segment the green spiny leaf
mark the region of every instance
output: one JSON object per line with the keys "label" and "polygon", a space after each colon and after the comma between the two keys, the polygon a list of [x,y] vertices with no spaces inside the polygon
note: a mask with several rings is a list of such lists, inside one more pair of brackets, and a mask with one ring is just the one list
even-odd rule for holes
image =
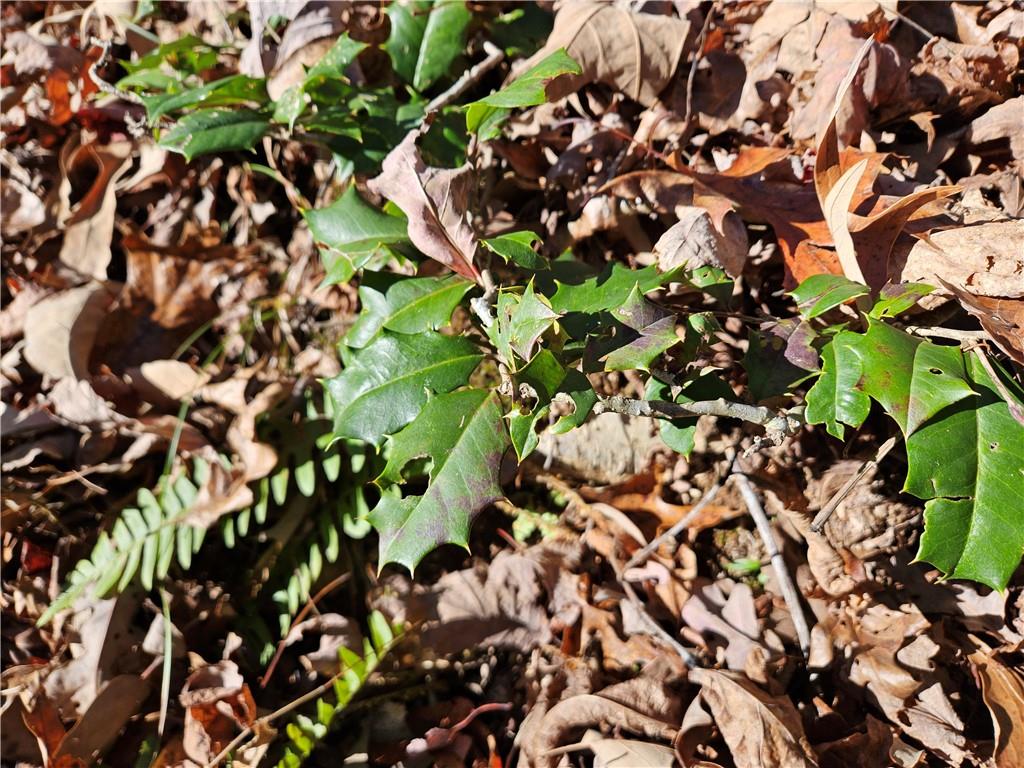
{"label": "green spiny leaf", "polygon": [[392,438],[391,457],[381,479],[395,479],[407,463],[416,457],[428,455],[433,458],[429,485],[422,496],[400,499],[384,494],[369,519],[380,535],[380,565],[395,562],[413,570],[427,553],[445,542],[466,546],[472,519],[484,506],[503,496],[498,482],[501,463],[509,441],[496,395],[487,391],[471,389],[439,396],[427,403],[415,421]]}
{"label": "green spiny leaf", "polygon": [[447,392],[464,384],[483,356],[468,339],[443,336],[433,332],[417,334],[393,334],[386,332],[371,344],[353,355],[350,365],[337,376],[324,383],[334,403],[334,432],[336,437],[349,437],[379,445],[385,436],[399,430],[415,418],[427,400],[428,391]]}
{"label": "green spiny leaf", "polygon": [[413,278],[396,281],[383,293],[365,284],[360,286],[359,293],[363,307],[359,316],[345,338],[345,343],[352,348],[363,348],[384,329],[406,334],[412,334],[430,330],[437,330],[448,323],[455,308],[474,284],[470,281],[453,274],[441,277]]}
{"label": "green spiny leaf", "polygon": [[869,293],[868,287],[837,275],[822,274],[809,277],[790,293],[797,301],[800,314],[806,319],[814,318],[852,299]]}

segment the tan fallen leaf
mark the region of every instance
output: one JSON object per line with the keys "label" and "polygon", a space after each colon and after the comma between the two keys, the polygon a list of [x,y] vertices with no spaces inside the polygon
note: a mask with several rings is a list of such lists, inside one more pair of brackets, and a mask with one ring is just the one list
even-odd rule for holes
{"label": "tan fallen leaf", "polygon": [[1018,667],[1003,664],[988,648],[974,652],[968,657],[981,684],[982,697],[991,716],[995,735],[994,761],[997,768],[1017,768],[1024,764],[1024,730],[1020,727],[1024,720],[1024,675]]}
{"label": "tan fallen leaf", "polygon": [[772,697],[740,674],[707,669],[691,670],[690,679],[701,685],[701,694],[717,724],[738,768],[762,768],[767,765],[779,768],[810,768],[819,764],[805,735],[799,714],[787,696]]}
{"label": "tan fallen leaf", "polygon": [[547,88],[548,99],[556,100],[577,91],[587,84],[597,82],[604,83],[646,106],[654,104],[662,90],[667,86],[684,54],[692,43],[690,24],[686,20],[662,15],[635,13],[613,5],[567,2],[560,7],[555,19],[554,27],[545,44],[522,68],[527,69],[562,47],[581,65],[582,75],[564,76],[553,81]]}
{"label": "tan fallen leaf", "polygon": [[[106,279],[107,268],[112,258],[111,243],[114,231],[114,218],[116,206],[116,182],[130,169],[132,146],[131,142],[121,142],[108,145],[84,145],[62,154],[62,169],[64,176],[60,188],[61,210],[57,221],[65,230],[60,256],[61,261],[84,275],[100,280]],[[72,186],[70,179],[88,173],[88,166],[95,172],[89,187],[76,205],[72,207],[70,201]]]}
{"label": "tan fallen leaf", "polygon": [[738,215],[730,211],[722,218],[723,230],[717,229],[708,210],[693,206],[680,206],[675,209],[679,220],[663,234],[654,247],[660,269],[664,272],[680,266],[692,269],[702,266],[713,266],[723,269],[731,276],[736,277],[741,273],[746,259],[748,247],[746,230]]}
{"label": "tan fallen leaf", "polygon": [[588,732],[589,739],[585,736],[582,743],[593,753],[595,768],[670,768],[675,765],[675,751],[670,747],[657,743],[617,738],[601,738],[592,732]]}
{"label": "tan fallen leaf", "polygon": [[394,202],[407,215],[409,238],[423,253],[449,267],[459,275],[478,281],[479,275],[473,263],[477,245],[477,239],[468,217],[469,195],[473,180],[473,170],[468,164],[458,169],[429,168],[423,161],[416,144],[421,132],[417,129],[410,132],[405,138],[384,160],[381,173],[367,184],[370,189]]}
{"label": "tan fallen leaf", "polygon": [[156,394],[172,401],[178,402],[192,395],[210,379],[209,375],[184,362],[176,360],[154,360],[141,365],[138,370],[138,378],[132,381],[135,387],[143,396]]}
{"label": "tan fallen leaf", "polygon": [[78,378],[87,377],[89,359],[96,337],[113,297],[105,287],[98,283],[90,283],[45,298],[29,308],[25,320],[25,359],[36,370],[53,378],[72,376]]}
{"label": "tan fallen leaf", "polygon": [[137,675],[117,675],[105,684],[84,714],[65,735],[52,757],[53,765],[63,765],[62,760],[80,761],[84,765],[92,764],[97,756],[102,758],[131,718],[139,713],[139,709],[150,693],[151,685],[149,681]]}

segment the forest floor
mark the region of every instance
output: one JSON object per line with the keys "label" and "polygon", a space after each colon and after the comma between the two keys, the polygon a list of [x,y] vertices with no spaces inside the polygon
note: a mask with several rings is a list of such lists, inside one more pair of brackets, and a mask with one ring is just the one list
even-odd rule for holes
{"label": "forest floor", "polygon": [[[414,570],[382,564],[368,514],[376,500],[370,454],[333,465],[321,382],[340,373],[338,346],[360,310],[359,279],[325,285],[325,269],[302,209],[326,207],[343,192],[341,158],[281,130],[261,136],[250,152],[229,150],[189,158],[154,140],[141,99],[116,84],[155,47],[192,35],[213,49],[182,48],[169,56],[198,57],[205,81],[251,71],[254,52],[275,99],[344,33],[367,45],[348,75],[404,97],[387,52],[395,11],[372,3],[2,3],[3,357],[2,757],[5,765],[211,766],[306,765],[835,767],[1024,766],[1024,574],[1019,567],[1004,591],[954,578],[916,559],[925,503],[902,491],[908,460],[895,423],[877,409],[843,442],[807,424],[773,446],[757,424],[702,416],[688,457],[668,448],[655,420],[606,412],[566,435],[542,434],[536,452],[503,473],[503,498],[477,516],[466,548],[444,544]],[[815,158],[838,92],[850,89],[833,125],[870,168],[851,202],[863,215],[929,188],[959,187],[924,211],[949,229],[947,260],[920,257],[936,230],[893,231],[888,276],[941,287],[905,324],[935,329],[943,344],[983,346],[1019,383],[1024,359],[1023,10],[1012,2],[676,2],[621,3],[597,25],[578,7],[540,8],[509,2],[472,4],[456,67],[421,90],[445,98],[465,71],[463,104],[499,88],[541,45],[586,58],[587,85],[513,115],[498,139],[476,147],[471,161],[482,180],[476,227],[483,236],[518,227],[540,234],[541,255],[638,268],[658,264],[668,223],[704,206],[687,242],[712,249],[732,280],[703,364],[740,393],[762,386],[761,405],[800,402],[807,385],[774,390],[751,373],[751,327],[770,337],[794,303],[788,292],[808,276],[845,268],[814,190]],[[130,538],[153,515],[177,522],[122,561],[121,570],[44,617],[102,532]],[[601,395],[644,396],[644,382],[632,369],[591,377]],[[693,290],[665,288],[659,301],[680,313],[706,305]],[[668,179],[682,168],[713,190],[704,197]],[[380,158],[348,175],[365,197]],[[1020,507],[1006,510],[1010,538],[1024,529]],[[251,46],[257,16],[269,31]],[[190,508],[187,526],[169,504]]]}

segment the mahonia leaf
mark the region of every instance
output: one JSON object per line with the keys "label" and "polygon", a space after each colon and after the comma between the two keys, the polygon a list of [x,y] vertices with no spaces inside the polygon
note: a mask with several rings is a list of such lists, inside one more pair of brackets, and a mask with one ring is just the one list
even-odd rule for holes
{"label": "mahonia leaf", "polygon": [[655,265],[638,270],[634,270],[614,261],[598,275],[586,279],[579,283],[570,283],[554,280],[556,288],[550,299],[552,308],[559,313],[594,313],[611,310],[624,304],[637,286],[641,293],[646,294],[678,278],[681,268],[661,273]]}
{"label": "mahonia leaf", "polygon": [[391,23],[391,33],[385,47],[391,58],[396,72],[417,91],[423,91],[449,72],[452,63],[464,50],[467,31],[472,15],[462,0],[444,0],[440,2],[392,3],[386,11]]}
{"label": "mahonia leaf", "polygon": [[940,346],[915,337],[872,318],[867,333],[840,332],[822,351],[823,369],[821,378],[807,394],[807,416],[808,423],[825,423],[830,434],[842,438],[844,432],[842,424],[857,427],[862,424],[869,410],[868,396],[878,401],[907,437],[941,410],[964,398],[975,394],[966,380],[962,353],[956,347]]}
{"label": "mahonia leaf", "polygon": [[869,317],[880,318],[894,317],[908,310],[924,297],[934,292],[935,287],[922,283],[905,283],[891,284],[885,285],[880,291],[878,300],[868,313]]}
{"label": "mahonia leaf", "polygon": [[821,274],[809,277],[789,293],[797,300],[799,313],[806,319],[812,319],[856,297],[867,295],[870,291],[867,286],[837,275]]}
{"label": "mahonia leaf", "polygon": [[470,389],[438,396],[427,403],[415,421],[391,438],[391,457],[378,482],[400,480],[403,467],[415,458],[429,456],[433,459],[427,488],[423,495],[399,498],[385,493],[369,519],[380,535],[380,564],[397,563],[413,570],[427,553],[441,544],[452,543],[466,547],[473,517],[486,505],[502,497],[499,479],[501,464],[509,442],[497,396],[485,390]]}
{"label": "mahonia leaf", "polygon": [[1024,517],[1021,513],[1021,500],[1024,496],[1024,429],[1013,417],[981,362],[973,354],[968,361],[970,380],[979,397],[961,401],[924,424],[907,439],[908,469],[905,491],[928,500],[925,506],[925,529],[916,558],[938,566],[948,577],[970,579],[1003,591],[1020,562],[1024,547]]}
{"label": "mahonia leaf", "polygon": [[385,436],[402,428],[416,417],[427,400],[429,391],[447,392],[465,384],[483,356],[469,340],[427,332],[419,334],[393,334],[385,332],[370,345],[352,355],[341,374],[325,382],[334,410],[334,433],[336,438],[355,438],[378,446]]}
{"label": "mahonia leaf", "polygon": [[544,269],[549,266],[547,259],[533,250],[533,244],[542,240],[536,233],[529,231],[517,231],[498,236],[494,238],[482,240],[484,246],[501,257],[507,263],[511,262],[528,269],[537,270]]}
{"label": "mahonia leaf", "polygon": [[362,348],[372,341],[382,329],[408,334],[438,329],[448,323],[455,308],[474,284],[456,275],[449,275],[442,277],[412,278],[396,281],[383,293],[364,283],[358,289],[363,308],[355,323],[346,335],[345,343],[354,348]]}
{"label": "mahonia leaf", "polygon": [[478,134],[481,140],[490,140],[500,135],[500,126],[513,108],[539,105],[547,101],[547,87],[550,82],[565,74],[578,74],[582,72],[580,65],[569,56],[565,49],[559,49],[520,75],[511,83],[497,92],[469,105],[466,114],[466,127],[469,132]]}
{"label": "mahonia leaf", "polygon": [[[582,424],[590,414],[597,401],[597,395],[586,376],[576,369],[564,367],[549,349],[541,349],[528,364],[515,375],[520,387],[520,394],[534,403],[532,408],[518,407],[508,414],[509,431],[513,446],[521,462],[535,450],[539,442],[537,427],[545,418],[552,422],[549,428],[552,434],[563,434]],[[551,415],[554,407],[556,415]]]}
{"label": "mahonia leaf", "polygon": [[862,424],[870,412],[870,398],[858,388],[862,370],[860,357],[853,352],[848,339],[857,335],[849,332],[842,332],[821,350],[822,374],[807,393],[805,417],[809,424],[825,424],[828,433],[843,440],[846,424],[855,428]]}
{"label": "mahonia leaf", "polygon": [[633,338],[607,354],[604,359],[605,371],[648,370],[650,364],[663,353],[681,341],[676,332],[675,316],[644,298],[638,286],[635,284],[625,303],[613,309],[611,314],[627,328],[633,331]]}
{"label": "mahonia leaf", "polygon": [[748,387],[755,400],[759,401],[789,393],[798,385],[820,370],[819,354],[812,344],[818,336],[809,322],[796,318],[761,323],[760,330],[750,330],[747,352],[741,362],[748,375]]}
{"label": "mahonia leaf", "polygon": [[489,337],[507,363],[515,369],[514,353],[524,360],[529,361],[533,353],[534,347],[542,334],[556,322],[560,315],[552,310],[544,298],[535,293],[532,280],[520,296],[513,291],[503,291],[499,294],[496,309],[496,321],[486,330]]}
{"label": "mahonia leaf", "polygon": [[346,282],[363,266],[384,247],[408,242],[407,224],[404,218],[385,214],[364,202],[352,185],[336,200],[326,208],[306,210],[303,215],[318,246],[328,274],[324,281],[325,285]]}

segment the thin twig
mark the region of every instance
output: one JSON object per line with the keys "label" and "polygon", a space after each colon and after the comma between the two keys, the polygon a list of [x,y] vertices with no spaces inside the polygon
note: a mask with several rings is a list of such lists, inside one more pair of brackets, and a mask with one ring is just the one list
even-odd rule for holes
{"label": "thin twig", "polygon": [[982,330],[960,330],[937,327],[929,327],[909,326],[905,328],[906,332],[914,335],[948,339],[962,342],[969,341],[986,340],[990,337],[987,332]]}
{"label": "thin twig", "polygon": [[445,91],[428,103],[425,110],[425,114],[429,114],[453,103],[466,91],[475,84],[488,72],[500,63],[504,58],[504,52],[488,40],[482,45],[487,58],[472,67],[461,76]]}
{"label": "thin twig", "polygon": [[780,444],[784,438],[795,433],[799,428],[800,422],[793,413],[776,413],[768,408],[730,401],[723,399],[678,403],[666,401],[633,399],[621,396],[608,396],[595,405],[594,413],[612,412],[626,415],[665,419],[669,420],[704,415],[739,419],[763,426],[769,439],[775,444]]}
{"label": "thin twig", "polygon": [[[723,484],[723,478],[719,478],[704,494],[700,500],[677,522],[635,553],[623,568],[627,570],[642,564],[666,542],[675,540],[715,499]],[[730,468],[725,474],[726,478],[731,472],[732,462],[730,462]]]}
{"label": "thin twig", "polygon": [[895,445],[897,441],[897,437],[892,437],[881,445],[873,458],[865,461],[854,475],[840,488],[817,514],[812,521],[810,528],[813,533],[820,533],[830,517],[842,502],[859,482],[875,467],[879,464]]}
{"label": "thin twig", "polygon": [[90,65],[88,72],[89,76],[101,91],[137,105],[144,105],[142,98],[133,92],[121,90],[101,78],[97,73],[99,67],[105,65],[108,58],[111,44],[111,40],[103,40],[93,37],[89,42],[102,48],[100,57]]}
{"label": "thin twig", "polygon": [[697,45],[687,78],[686,91],[686,110],[684,118],[684,127],[681,133],[678,146],[681,151],[688,143],[693,131],[693,97],[695,77],[699,63],[703,57],[703,51],[707,34],[718,3],[712,3],[705,18],[698,38]]}
{"label": "thin twig", "polygon": [[273,657],[260,681],[260,688],[266,687],[283,653],[288,636],[297,624],[301,622],[323,597],[347,581],[351,574],[346,572],[333,579],[308,600],[306,604],[291,623],[288,630],[279,642]]}
{"label": "thin twig", "polygon": [[735,478],[744,501],[761,537],[777,577],[783,597],[789,609],[802,653],[806,660],[810,649],[810,632],[797,589],[786,567],[784,559],[778,546],[766,514],[747,476],[741,473],[734,473]]}

